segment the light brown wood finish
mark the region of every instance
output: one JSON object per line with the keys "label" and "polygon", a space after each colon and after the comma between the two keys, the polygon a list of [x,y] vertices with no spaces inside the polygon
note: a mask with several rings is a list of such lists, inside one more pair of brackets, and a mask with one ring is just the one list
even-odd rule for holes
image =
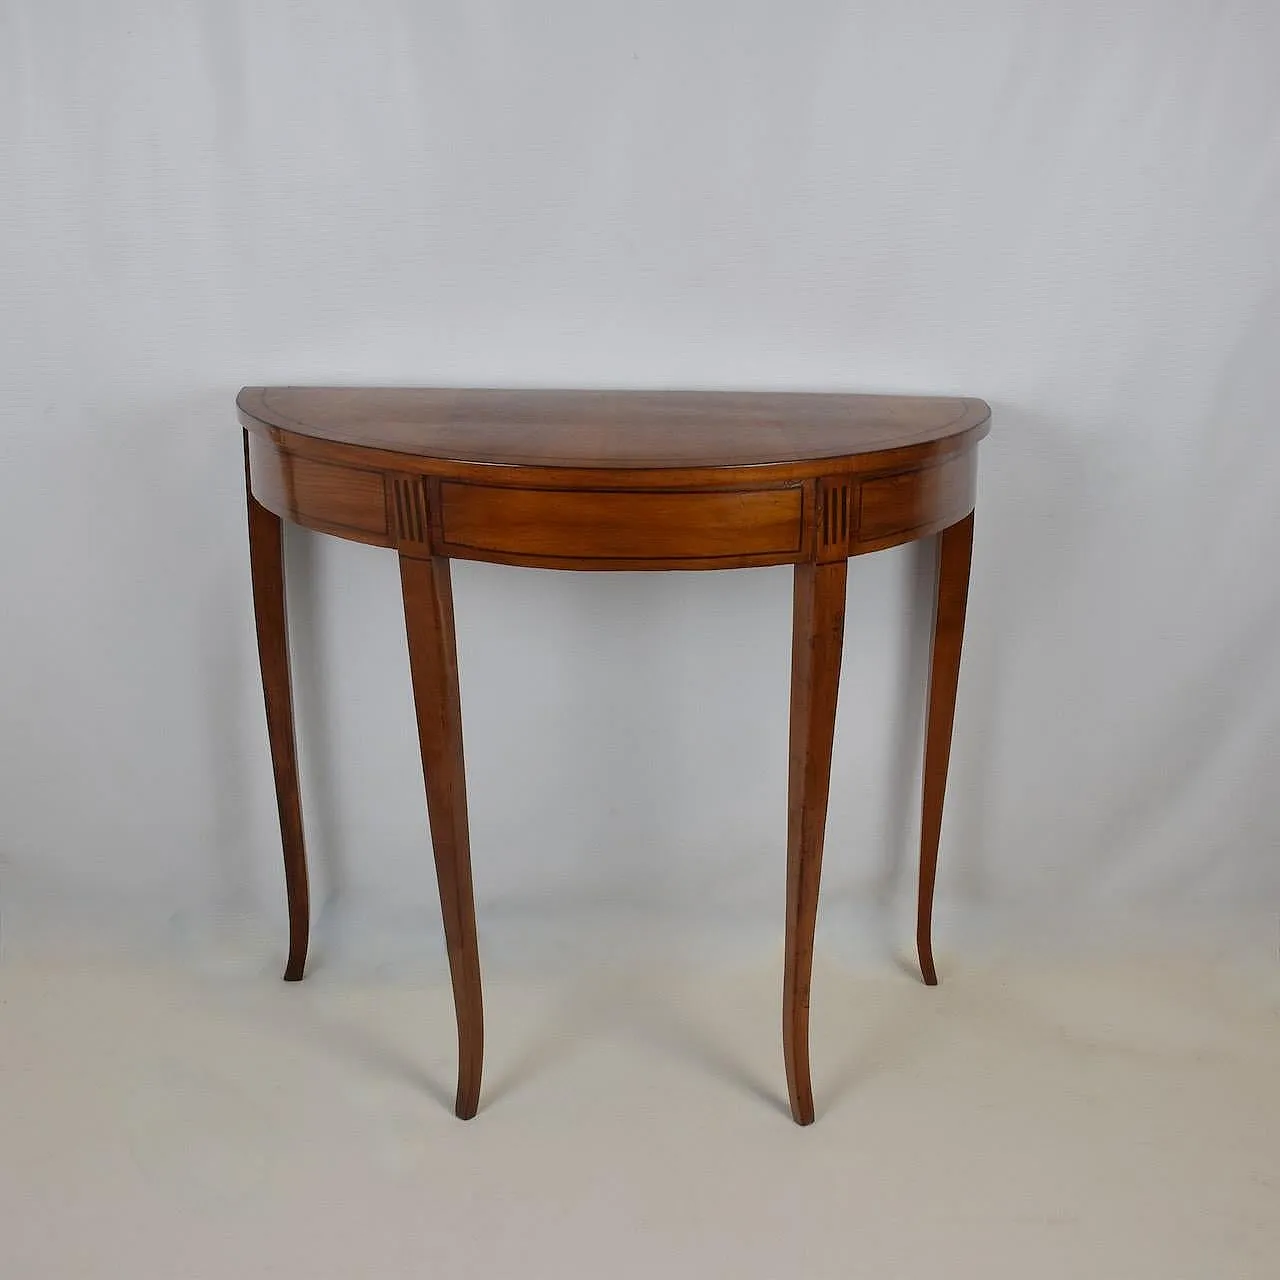
{"label": "light brown wood finish", "polygon": [[844,630],[847,571],[847,559],[822,564],[802,563],[794,569],[794,585],[788,807],[788,829],[783,1031],[785,1069],[792,1116],[801,1126],[813,1123],[814,1111],[809,1062],[809,1005],[812,962]]}
{"label": "light brown wood finish", "polygon": [[795,565],[795,595],[783,1041],[792,1115],[803,1125],[814,1118],[808,1056],[809,984],[827,804],[848,557],[941,533],[937,616],[927,734],[918,936],[923,976],[935,982],[929,924],[963,625],[976,480],[976,446],[988,430],[989,410],[980,400],[780,393],[517,391],[429,389],[244,388],[236,404],[245,429],[255,601],[290,895],[291,943],[288,977],[300,977],[306,944],[306,885],[290,701],[278,519],[398,551],[429,814],[458,1020],[459,1056],[458,1115],[471,1116],[478,1106],[483,1040],[480,974],[473,903],[449,558],[463,558],[564,569],[708,569],[773,564]]}
{"label": "light brown wood finish", "polygon": [[803,492],[800,485],[736,492],[660,492],[529,490],[446,482],[440,486],[442,542],[478,554],[500,554],[533,560],[643,560],[655,558],[704,559],[792,556],[799,554]]}
{"label": "light brown wood finish", "polygon": [[917,917],[917,952],[925,984],[938,984],[932,948],[932,908],[966,612],[972,553],[974,519],[973,512],[943,532],[938,540],[931,668],[925,736],[921,845]]}
{"label": "light brown wood finish", "polygon": [[975,442],[986,434],[990,408],[981,400],[941,397],[752,392],[517,390],[421,388],[246,387],[236,400],[243,424],[276,438],[287,437],[297,453],[323,461],[357,462],[355,450],[368,462],[464,479],[543,487],[549,481],[576,487],[606,479],[625,488],[641,487],[657,473],[681,473],[698,486],[710,478],[773,482],[869,469],[890,471],[914,468]]}
{"label": "light brown wood finish", "polygon": [[400,569],[410,663],[433,849],[456,1012],[459,1063],[455,1113],[461,1119],[470,1119],[477,1110],[482,1072],[483,1046],[482,988],[472,883],[455,629],[449,560],[440,558],[421,559],[401,554]]}
{"label": "light brown wood finish", "polygon": [[309,933],[309,893],[295,736],[283,562],[283,531],[281,519],[256,501],[250,488],[249,437],[245,432],[245,462],[251,578],[261,672],[283,850],[290,933],[289,953],[284,974],[285,981],[299,981],[304,975]]}

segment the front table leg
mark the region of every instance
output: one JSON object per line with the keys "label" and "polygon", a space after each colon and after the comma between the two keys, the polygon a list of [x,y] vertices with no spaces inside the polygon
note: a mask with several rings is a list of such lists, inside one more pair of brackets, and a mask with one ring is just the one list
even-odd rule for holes
{"label": "front table leg", "polygon": [[481,1084],[483,1049],[482,991],[471,871],[455,629],[449,560],[441,557],[419,558],[401,555],[399,560],[411,672],[435,864],[455,1004],[458,1038],[458,1083],[454,1112],[463,1120],[475,1116]]}
{"label": "front table leg", "polygon": [[795,567],[793,623],[788,810],[787,893],[783,1017],[783,1044],[791,1112],[798,1125],[814,1122],[808,1039],[810,981],[845,617],[847,560],[824,564],[800,563]]}
{"label": "front table leg", "polygon": [[934,621],[923,774],[923,805],[917,922],[917,950],[924,983],[937,985],[931,938],[933,897],[965,620],[972,551],[974,518],[971,514],[944,530],[938,540]]}

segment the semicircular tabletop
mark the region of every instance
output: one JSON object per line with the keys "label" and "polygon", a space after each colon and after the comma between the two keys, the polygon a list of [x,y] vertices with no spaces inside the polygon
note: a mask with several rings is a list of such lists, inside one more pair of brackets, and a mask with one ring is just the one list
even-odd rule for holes
{"label": "semicircular tabletop", "polygon": [[867,456],[902,451],[913,463],[966,446],[986,434],[990,411],[983,401],[970,398],[786,392],[531,390],[418,388],[245,387],[236,400],[244,425],[289,434],[297,444],[313,441],[403,455],[450,467],[519,467],[597,471],[779,467],[797,477],[836,469],[856,471]]}

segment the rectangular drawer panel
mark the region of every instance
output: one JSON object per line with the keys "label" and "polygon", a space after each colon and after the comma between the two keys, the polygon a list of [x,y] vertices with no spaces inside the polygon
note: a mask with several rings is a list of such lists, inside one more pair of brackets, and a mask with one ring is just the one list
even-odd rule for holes
{"label": "rectangular drawer panel", "polygon": [[626,559],[701,558],[781,554],[800,550],[803,494],[800,487],[728,492],[641,492],[526,490],[447,482],[441,485],[441,522],[446,544],[511,555],[574,559]]}

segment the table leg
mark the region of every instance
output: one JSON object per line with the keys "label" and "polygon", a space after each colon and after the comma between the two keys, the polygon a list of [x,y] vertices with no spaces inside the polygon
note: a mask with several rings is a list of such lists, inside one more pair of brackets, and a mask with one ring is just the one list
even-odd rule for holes
{"label": "table leg", "polygon": [[401,555],[400,568],[411,671],[433,849],[457,1019],[459,1068],[455,1112],[462,1119],[470,1119],[478,1109],[483,1053],[483,1020],[481,978],[473,897],[465,787],[462,729],[450,567],[448,558],[417,558]]}
{"label": "table leg", "polygon": [[809,1064],[808,1023],[813,950],[845,616],[847,560],[826,564],[802,563],[795,567],[794,588],[788,811],[787,898],[783,1014],[783,1043],[790,1104],[794,1120],[803,1126],[813,1122],[814,1113]]}
{"label": "table leg", "polygon": [[255,500],[249,482],[248,437],[245,433],[245,463],[251,578],[258,648],[282,842],[289,918],[290,941],[284,980],[298,982],[304,975],[309,935],[309,893],[297,761],[284,583],[282,520]]}
{"label": "table leg", "polygon": [[974,517],[972,513],[939,534],[931,667],[925,738],[922,826],[917,924],[917,952],[925,984],[936,985],[937,978],[932,949],[932,910],[940,834],[951,743],[971,563]]}

